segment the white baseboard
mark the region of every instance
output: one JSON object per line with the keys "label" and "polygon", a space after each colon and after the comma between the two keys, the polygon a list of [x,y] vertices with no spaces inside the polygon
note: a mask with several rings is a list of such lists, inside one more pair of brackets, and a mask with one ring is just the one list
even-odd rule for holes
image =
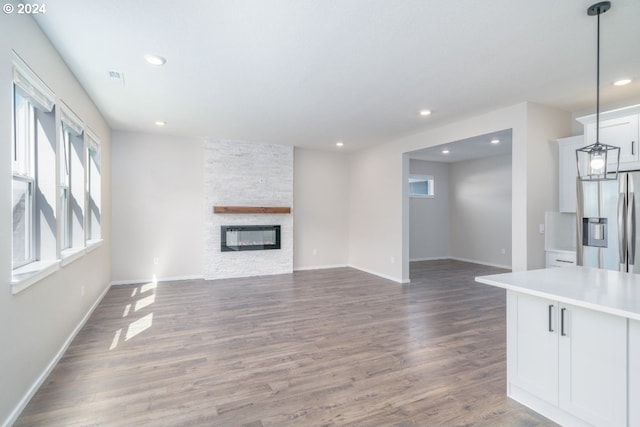
{"label": "white baseboard", "polygon": [[404,281],[400,278],[395,277],[384,274],[364,268],[353,265],[349,265],[349,267],[362,271],[366,273],[370,274],[389,280],[393,281],[397,283],[404,284],[409,283],[409,280]]}
{"label": "white baseboard", "polygon": [[114,286],[140,284],[156,282],[179,281],[190,280],[196,280],[205,278],[201,275],[192,275],[190,276],[177,276],[171,277],[153,278],[145,280],[138,279],[122,280],[112,281],[110,285]]}
{"label": "white baseboard", "polygon": [[18,404],[1,426],[8,427],[15,423],[18,418],[31,399],[46,380],[62,357],[74,339],[88,320],[95,309],[102,300],[111,286],[106,286],[102,293],[100,295],[68,337],[59,350],[42,373],[38,377],[22,398]]}
{"label": "white baseboard", "polygon": [[349,267],[349,265],[345,264],[337,264],[335,265],[324,265],[316,266],[300,267],[296,267],[295,266],[294,271],[301,271],[316,270],[327,269],[342,268]]}
{"label": "white baseboard", "polygon": [[442,257],[436,257],[420,258],[410,259],[410,262],[429,261],[431,261],[444,260],[450,259],[452,258],[448,256],[444,256]]}
{"label": "white baseboard", "polygon": [[511,270],[513,268],[509,265],[506,265],[476,260],[467,259],[463,258],[455,257],[449,257],[449,259],[465,262],[483,265]]}

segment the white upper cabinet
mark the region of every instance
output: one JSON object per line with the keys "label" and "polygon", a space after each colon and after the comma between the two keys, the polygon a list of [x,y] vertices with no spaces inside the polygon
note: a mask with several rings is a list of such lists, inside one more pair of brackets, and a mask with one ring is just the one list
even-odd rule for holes
{"label": "white upper cabinet", "polygon": [[[640,130],[639,124],[640,120],[640,105],[636,105],[615,110],[604,112],[600,114],[600,131],[599,142],[609,145],[620,147],[620,170],[631,170],[640,169],[640,148],[639,144]],[[596,142],[596,115],[591,115],[576,119],[584,125],[586,144],[592,144]]]}

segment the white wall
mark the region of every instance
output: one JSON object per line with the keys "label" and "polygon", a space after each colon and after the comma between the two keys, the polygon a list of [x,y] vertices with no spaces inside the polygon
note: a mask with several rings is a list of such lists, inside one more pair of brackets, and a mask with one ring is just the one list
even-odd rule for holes
{"label": "white wall", "polygon": [[545,147],[546,141],[568,135],[570,130],[570,117],[568,113],[527,103],[521,103],[432,129],[356,153],[351,158],[350,253],[351,262],[355,267],[401,282],[409,281],[409,209],[403,197],[407,187],[402,185],[408,174],[408,159],[406,153],[422,148],[438,145],[504,129],[512,129],[512,186],[513,190],[512,207],[512,268],[517,271],[545,266],[538,258],[544,255],[544,243],[537,236],[538,223],[544,218],[543,210],[553,210],[557,203],[553,191],[553,177],[537,178],[544,171],[557,168],[551,153],[544,148],[538,153],[535,148]]}
{"label": "white wall", "polygon": [[[403,205],[407,199],[404,181],[408,172],[408,159],[403,158],[400,146],[393,144],[385,144],[365,150],[359,151],[350,156],[350,170],[349,191],[350,195],[349,214],[349,260],[352,267],[399,282],[408,281],[408,233],[406,237],[407,247],[403,248]],[[403,275],[403,253],[407,258],[407,275]],[[407,170],[405,175],[403,166],[406,159]]]}
{"label": "white wall", "polygon": [[[0,15],[2,33],[0,40],[0,152],[0,192],[3,196],[0,212],[0,274],[4,288],[0,295],[0,335],[2,348],[0,352],[0,424],[11,423],[23,407],[54,361],[85,316],[110,284],[111,224],[111,153],[110,130],[93,103],[30,16],[4,13]],[[12,95],[12,48],[20,56],[60,99],[64,101],[99,138],[101,143],[101,178],[102,206],[101,225],[104,244],[15,295],[8,289],[12,273],[11,240],[12,236],[11,181]]]}
{"label": "white wall", "polygon": [[506,155],[453,163],[450,170],[451,182],[451,253],[454,258],[507,268],[511,268],[511,222],[512,178],[511,155]]}
{"label": "white wall", "polygon": [[[131,132],[115,131],[113,135],[113,224],[113,256],[112,273],[115,284],[151,280],[154,274],[158,280],[177,278],[203,277],[205,267],[205,218],[212,216],[211,207],[204,204],[204,143],[198,140]],[[349,163],[348,154],[296,148],[294,154],[294,207],[293,211],[294,237],[294,269],[322,268],[348,265]],[[155,257],[160,259],[158,265],[152,264]]]}
{"label": "white wall", "polygon": [[451,214],[450,203],[450,188],[449,163],[427,161],[415,159],[410,159],[409,170],[410,174],[425,175],[430,175],[434,177],[435,197],[431,198],[410,197],[409,201],[410,217],[410,247],[409,251],[411,260],[423,260],[445,258],[450,257],[450,218]]}
{"label": "white wall", "polygon": [[151,281],[154,277],[159,280],[202,277],[204,258],[204,166],[202,140],[129,132],[115,131],[113,135],[113,211],[112,279],[116,283],[125,283]]}
{"label": "white wall", "polygon": [[343,266],[348,264],[349,184],[349,163],[347,154],[340,153],[296,148],[294,152],[294,201],[295,205],[294,228],[294,270]]}
{"label": "white wall", "polygon": [[[559,137],[569,136],[571,130],[570,113],[560,113],[554,109],[536,104],[529,104],[527,110],[527,147],[526,190],[527,198],[526,225],[528,241],[527,265],[529,269],[545,267],[544,235],[539,233],[539,227],[544,224],[545,211],[558,211],[558,145],[556,141]],[[514,186],[514,194],[519,189]]]}

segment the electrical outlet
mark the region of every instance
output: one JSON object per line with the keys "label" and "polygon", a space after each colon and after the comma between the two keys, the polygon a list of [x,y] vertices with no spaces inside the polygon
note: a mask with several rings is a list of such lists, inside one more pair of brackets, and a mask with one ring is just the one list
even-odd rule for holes
{"label": "electrical outlet", "polygon": [[317,254],[317,249],[315,248],[313,248],[312,253],[315,257]]}
{"label": "electrical outlet", "polygon": [[393,264],[395,263],[395,258],[396,257],[392,256],[390,258],[390,263]]}
{"label": "electrical outlet", "polygon": [[500,250],[501,255],[505,255],[506,253],[506,252],[505,248],[501,248],[501,252]]}
{"label": "electrical outlet", "polygon": [[154,257],[153,260],[154,265],[158,265],[159,263],[159,259],[158,257]]}
{"label": "electrical outlet", "polygon": [[81,297],[84,297],[85,293],[85,288],[84,284],[82,284],[80,289]]}

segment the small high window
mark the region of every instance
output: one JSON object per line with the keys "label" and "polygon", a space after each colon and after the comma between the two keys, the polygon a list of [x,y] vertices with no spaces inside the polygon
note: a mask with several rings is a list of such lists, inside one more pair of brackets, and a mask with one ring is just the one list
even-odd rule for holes
{"label": "small high window", "polygon": [[411,175],[409,178],[409,197],[416,197],[431,198],[435,196],[434,187],[434,177],[430,175]]}

